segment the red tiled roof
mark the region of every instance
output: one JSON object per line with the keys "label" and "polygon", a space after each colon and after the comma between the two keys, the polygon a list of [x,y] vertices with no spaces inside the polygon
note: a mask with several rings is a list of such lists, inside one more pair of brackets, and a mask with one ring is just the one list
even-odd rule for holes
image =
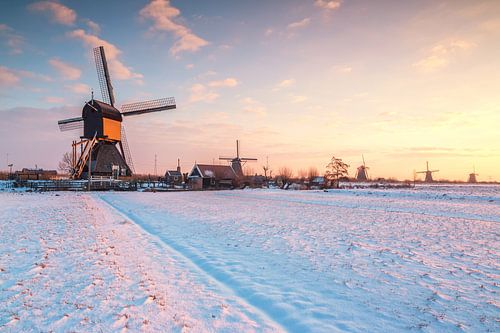
{"label": "red tiled roof", "polygon": [[231,167],[232,166],[224,165],[213,165],[197,164],[197,166],[201,173],[204,178],[228,179],[235,179],[236,175],[234,171]]}

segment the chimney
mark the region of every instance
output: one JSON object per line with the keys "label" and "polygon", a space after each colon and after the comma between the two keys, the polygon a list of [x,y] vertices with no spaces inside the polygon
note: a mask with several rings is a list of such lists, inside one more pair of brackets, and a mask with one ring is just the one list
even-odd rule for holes
{"label": "chimney", "polygon": [[181,172],[180,161],[180,159],[178,159],[177,167],[177,171],[180,172]]}

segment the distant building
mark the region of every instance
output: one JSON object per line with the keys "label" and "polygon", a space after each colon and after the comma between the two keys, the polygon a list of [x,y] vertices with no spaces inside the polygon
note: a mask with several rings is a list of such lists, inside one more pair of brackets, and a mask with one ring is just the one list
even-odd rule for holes
{"label": "distant building", "polygon": [[228,165],[217,165],[195,164],[188,176],[189,185],[193,189],[213,189],[234,188],[238,183],[238,179],[237,175],[232,167]]}
{"label": "distant building", "polygon": [[326,181],[324,177],[323,176],[320,176],[313,178],[311,182],[310,183],[311,188],[318,188],[316,189],[324,188],[326,185]]}
{"label": "distant building", "polygon": [[57,172],[58,171],[54,170],[32,169],[24,168],[20,171],[16,171],[14,176],[16,180],[20,181],[31,180],[48,180],[53,179],[57,177]]}
{"label": "distant building", "polygon": [[167,184],[173,186],[177,185],[181,185],[183,182],[183,176],[181,172],[180,164],[180,160],[178,159],[177,167],[176,170],[167,170],[165,174],[165,180]]}

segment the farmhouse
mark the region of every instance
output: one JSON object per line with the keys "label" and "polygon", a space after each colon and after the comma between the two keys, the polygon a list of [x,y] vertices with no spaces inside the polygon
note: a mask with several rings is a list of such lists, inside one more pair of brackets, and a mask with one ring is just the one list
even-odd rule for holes
{"label": "farmhouse", "polygon": [[195,164],[188,176],[189,184],[192,189],[209,189],[232,188],[236,186],[238,178],[232,167],[228,165],[217,165]]}
{"label": "farmhouse", "polygon": [[165,182],[169,185],[171,186],[180,185],[183,183],[183,176],[181,172],[180,162],[179,158],[177,162],[177,166],[176,170],[167,170],[165,174]]}

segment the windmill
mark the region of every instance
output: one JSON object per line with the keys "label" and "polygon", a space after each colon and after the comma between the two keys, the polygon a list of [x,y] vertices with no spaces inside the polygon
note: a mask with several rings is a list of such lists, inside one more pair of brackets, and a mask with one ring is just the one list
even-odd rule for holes
{"label": "windmill", "polygon": [[257,159],[255,158],[246,158],[240,157],[239,152],[239,140],[236,140],[236,157],[219,157],[219,160],[231,161],[231,166],[238,177],[243,177],[243,171],[242,166],[248,161],[257,161]]}
{"label": "windmill", "polygon": [[[59,129],[63,131],[78,129],[84,129],[79,141],[73,141],[72,178],[77,179],[88,177],[90,173],[94,175],[109,176],[118,174],[124,176],[131,176],[134,171],[133,164],[124,128],[122,122],[124,117],[168,110],[176,108],[175,98],[171,97],[122,105],[121,111],[115,107],[115,99],[103,45],[93,49],[100,88],[103,101],[96,100],[92,97],[83,107],[81,117],[66,119],[58,121]],[[79,158],[77,155],[78,145],[80,147]]]}
{"label": "windmill", "polygon": [[424,171],[415,172],[418,174],[419,173],[425,173],[425,182],[429,183],[434,181],[432,175],[432,173],[437,172],[439,172],[439,170],[429,170],[429,164],[427,160],[426,165],[426,170]]}
{"label": "windmill", "polygon": [[357,168],[356,176],[356,180],[359,181],[366,181],[368,180],[368,176],[367,169],[369,169],[369,167],[367,167],[365,163],[364,156],[362,155],[363,164]]}
{"label": "windmill", "polygon": [[475,173],[475,166],[473,166],[473,173],[471,173],[469,174],[468,183],[477,183],[477,179],[476,176],[480,176],[479,175]]}

